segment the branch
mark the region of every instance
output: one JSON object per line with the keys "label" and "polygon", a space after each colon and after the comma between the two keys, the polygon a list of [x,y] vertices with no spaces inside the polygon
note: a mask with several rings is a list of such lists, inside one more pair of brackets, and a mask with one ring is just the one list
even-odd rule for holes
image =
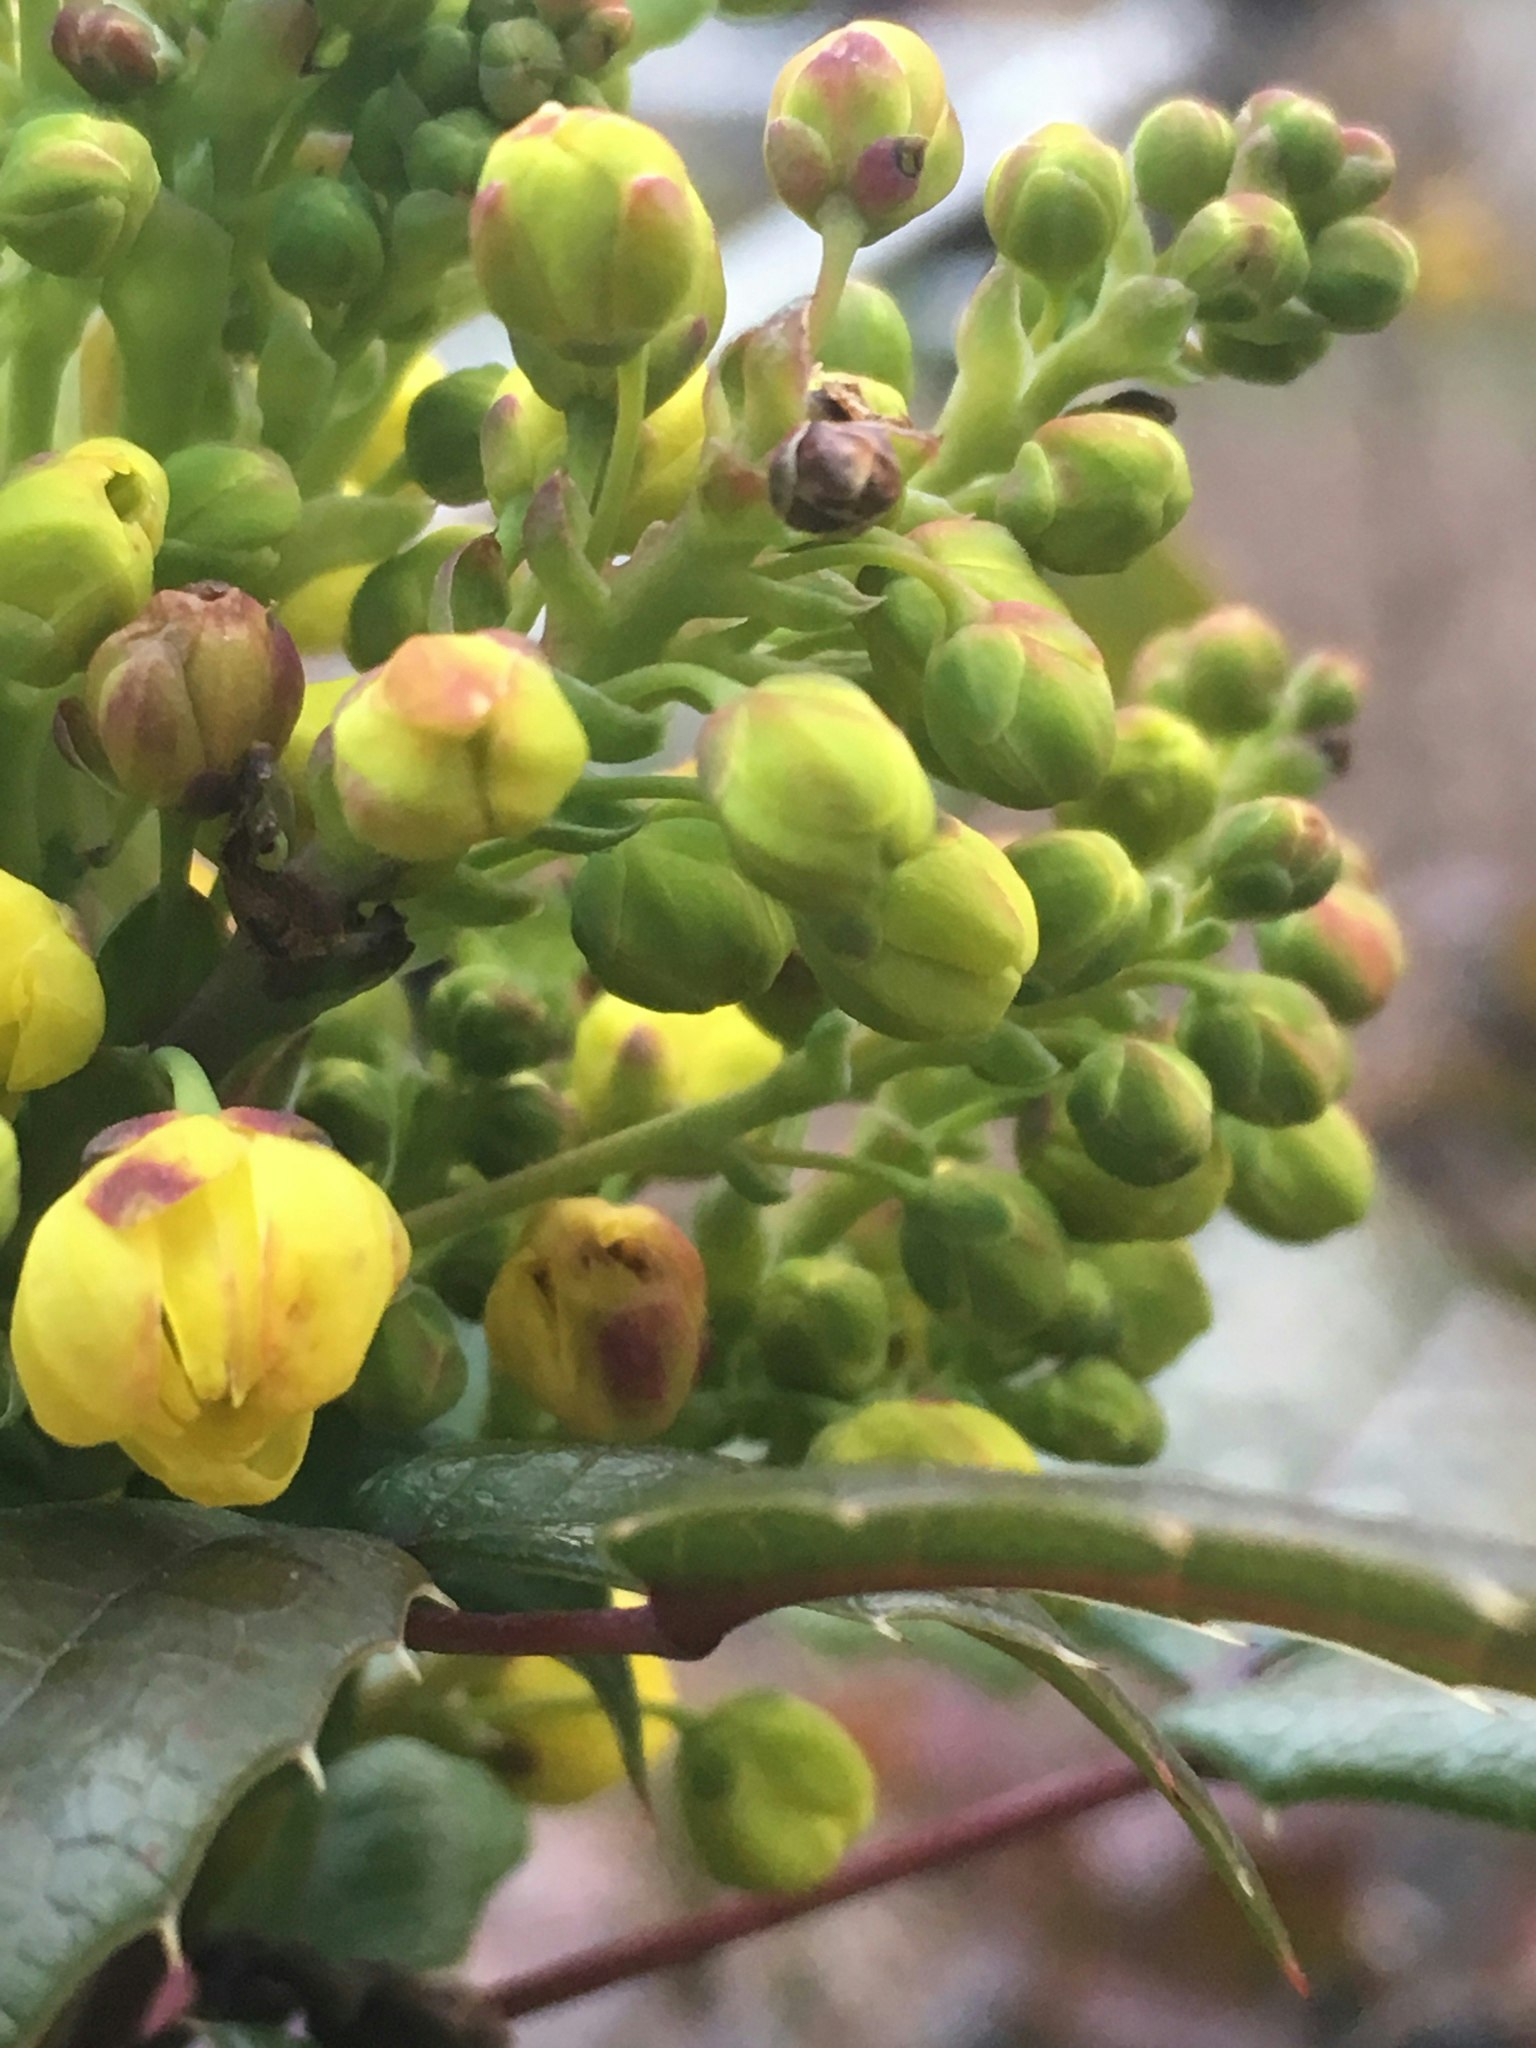
{"label": "branch", "polygon": [[1031,1786],[1015,1788],[850,1854],[833,1877],[813,1890],[789,1895],[736,1894],[682,1919],[627,1935],[492,1987],[486,1999],[511,2020],[592,1994],[645,1974],[694,1962],[732,1943],[907,1877],[946,1868],[987,1850],[1016,1842],[1146,1789],[1147,1781],[1136,1765],[1119,1761],[1082,1771],[1059,1774]]}

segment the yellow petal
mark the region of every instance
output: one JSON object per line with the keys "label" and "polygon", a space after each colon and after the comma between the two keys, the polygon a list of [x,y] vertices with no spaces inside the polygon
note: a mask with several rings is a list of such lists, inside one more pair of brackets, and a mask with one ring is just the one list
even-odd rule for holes
{"label": "yellow petal", "polygon": [[308,1413],[285,1418],[251,1447],[241,1441],[240,1420],[228,1411],[210,1410],[186,1429],[123,1438],[123,1448],[142,1469],[182,1497],[205,1506],[255,1506],[276,1499],[292,1481],[307,1448],[314,1418]]}
{"label": "yellow petal", "polygon": [[161,1327],[158,1253],[152,1239],[108,1227],[78,1200],[78,1188],[53,1205],[39,1220],[27,1248],[16,1293],[10,1340],[18,1375],[37,1424],[60,1442],[77,1445],[103,1443],[160,1416]]}

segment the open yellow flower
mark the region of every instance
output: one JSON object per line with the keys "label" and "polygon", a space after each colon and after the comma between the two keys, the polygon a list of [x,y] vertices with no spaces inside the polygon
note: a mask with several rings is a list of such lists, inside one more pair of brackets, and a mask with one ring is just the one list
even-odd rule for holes
{"label": "open yellow flower", "polygon": [[256,1505],[282,1493],[304,1457],[315,1409],[347,1391],[409,1259],[406,1235],[386,1196],[296,1117],[236,1108],[217,1116],[163,1113],[103,1132],[94,1165],[41,1217],[27,1249],[16,1296],[10,1340],[17,1370],[37,1424],[66,1445],[118,1442],[140,1467],[181,1496],[208,1505]]}
{"label": "open yellow flower", "polygon": [[94,1052],[104,1029],[104,994],[94,963],[70,927],[66,912],[39,890],[0,869],[0,1087],[13,1095],[44,1087],[80,1069]]}

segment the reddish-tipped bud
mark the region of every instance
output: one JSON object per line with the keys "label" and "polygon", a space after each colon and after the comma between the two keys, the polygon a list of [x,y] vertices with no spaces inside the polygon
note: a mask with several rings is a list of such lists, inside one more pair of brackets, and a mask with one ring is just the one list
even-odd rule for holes
{"label": "reddish-tipped bud", "polygon": [[1363,1022],[1380,1011],[1401,977],[1406,960],[1402,931],[1391,910],[1380,898],[1353,883],[1340,880],[1315,906],[1262,927],[1257,936],[1260,960],[1267,972],[1299,982],[1320,998],[1336,1021],[1349,1026]]}

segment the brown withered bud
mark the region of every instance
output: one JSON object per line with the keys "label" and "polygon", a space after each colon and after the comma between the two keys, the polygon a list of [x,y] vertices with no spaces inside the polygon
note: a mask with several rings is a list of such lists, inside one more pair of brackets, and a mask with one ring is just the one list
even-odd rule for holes
{"label": "brown withered bud", "polygon": [[65,5],[55,18],[50,39],[53,56],[75,81],[96,100],[114,104],[132,100],[167,80],[180,68],[181,54],[158,26],[137,11],[107,1],[107,5]]}
{"label": "brown withered bud", "polygon": [[795,530],[815,534],[852,533],[863,530],[889,512],[899,502],[905,483],[887,426],[873,420],[812,420],[801,426],[777,447],[770,461],[769,493],[776,512]]}

